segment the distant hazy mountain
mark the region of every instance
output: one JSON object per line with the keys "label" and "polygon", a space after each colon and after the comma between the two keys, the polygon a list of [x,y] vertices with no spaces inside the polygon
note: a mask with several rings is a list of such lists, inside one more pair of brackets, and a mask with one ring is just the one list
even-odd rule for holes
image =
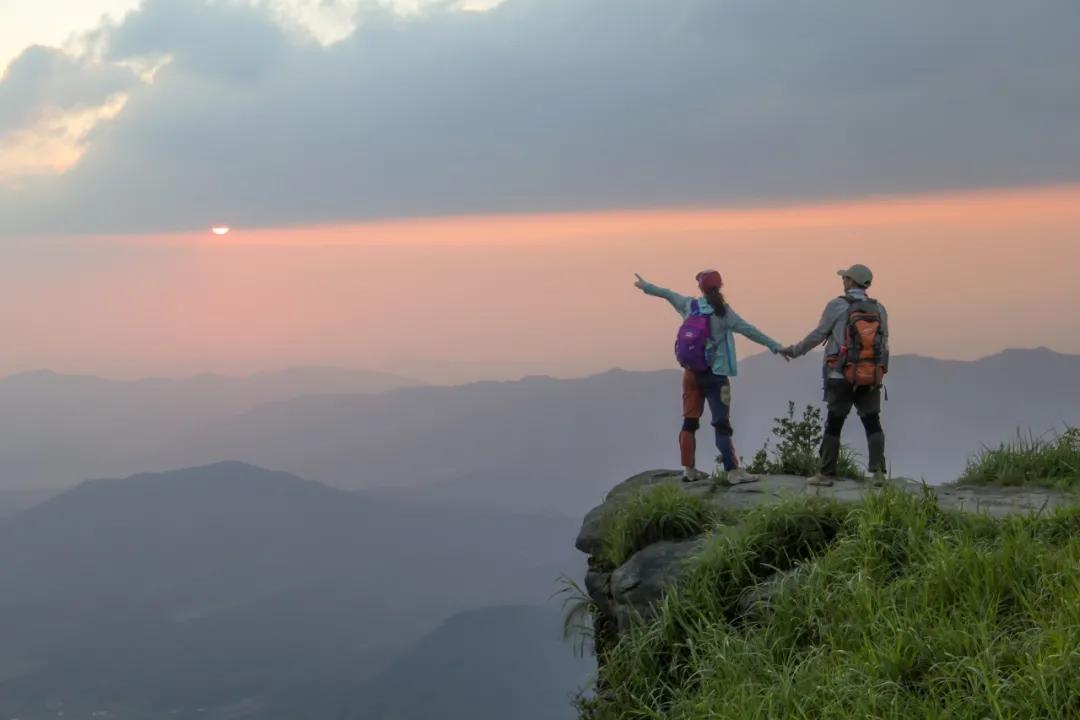
{"label": "distant hazy mountain", "polygon": [[533,377],[518,382],[480,383],[460,387],[411,389],[374,396],[320,396],[267,405],[209,428],[170,450],[166,462],[184,462],[191,457],[214,458],[230,452],[241,458],[262,458],[262,464],[290,468],[304,467],[307,475],[341,487],[433,488],[441,484],[455,484],[454,491],[443,496],[467,506],[480,502],[486,506],[555,510],[576,515],[610,487],[610,479],[670,458],[666,451],[675,430],[670,411],[678,404],[671,387],[671,373],[611,373],[572,381]]}
{"label": "distant hazy mountain", "polygon": [[571,521],[537,516],[418,510],[364,497],[238,462],[174,472],[87,482],[0,525],[0,611],[5,633],[0,649],[0,716],[34,719],[46,708],[93,709],[125,708],[126,717],[194,717],[198,707],[215,709],[198,717],[333,718],[359,684],[370,679],[403,649],[453,613],[494,603],[541,603],[551,595],[557,575],[576,568],[570,542],[574,529]]}
{"label": "distant hazy mountain", "polygon": [[364,691],[345,716],[349,720],[429,720],[440,718],[479,720],[570,720],[578,716],[570,704],[576,691],[584,686],[595,665],[591,658],[576,657],[561,636],[562,617],[557,604],[539,607],[496,607],[466,612],[447,621],[383,673]]}
{"label": "distant hazy mountain", "polygon": [[[474,384],[458,387],[408,387],[374,395],[320,391],[294,397],[312,384],[248,380],[243,393],[221,379],[124,383],[52,376],[0,382],[0,487],[21,488],[42,477],[69,485],[90,475],[123,475],[145,469],[199,465],[230,457],[285,470],[338,487],[369,489],[383,496],[426,501],[440,506],[481,507],[581,515],[616,481],[643,468],[675,465],[674,437],[680,423],[679,373],[614,371],[587,378],[564,380],[535,377],[516,382]],[[971,452],[1010,437],[1019,429],[1040,433],[1066,423],[1080,424],[1080,357],[1039,350],[1011,350],[974,362],[943,361],[917,356],[894,357],[884,418],[894,472],[940,482],[955,479]],[[787,364],[772,355],[746,358],[734,386],[734,419],[739,453],[751,457],[767,436],[773,417],[785,411],[788,399],[821,406],[820,357],[813,357]],[[864,444],[858,419],[850,418],[847,441],[860,451]],[[712,461],[708,427],[700,434],[700,463]],[[279,391],[284,399],[253,405],[254,399]]]}
{"label": "distant hazy mountain", "polygon": [[46,500],[59,491],[52,489],[17,489],[7,490],[0,487],[0,523],[7,518]]}
{"label": "distant hazy mountain", "polygon": [[[381,488],[384,494],[448,504],[556,511],[577,516],[596,503],[612,482],[645,468],[676,465],[675,436],[680,423],[680,377],[676,371],[637,373],[614,371],[597,376],[570,380],[532,378],[510,383],[480,383],[460,387],[404,389],[376,396],[321,396],[265,405],[214,426],[169,449],[165,457],[175,462],[231,456],[286,469],[341,487]],[[955,479],[971,452],[1010,437],[1020,428],[1040,433],[1066,423],[1080,424],[1080,357],[1039,350],[1012,350],[974,362],[945,361],[915,356],[894,357],[884,415],[894,472],[939,482]],[[787,364],[773,356],[755,356],[743,362],[733,390],[736,439],[740,453],[749,458],[765,440],[774,417],[786,411],[788,400],[821,405],[820,356]],[[846,438],[858,450],[865,449],[861,426],[853,413]],[[710,430],[706,426],[699,435],[700,461],[712,461]]]}
{"label": "distant hazy mountain", "polygon": [[[157,379],[118,381],[40,371],[0,378],[0,491],[68,487],[87,477],[127,474],[154,467],[161,446],[197,429],[265,403],[327,393],[374,393],[418,384],[407,379],[381,373],[317,367],[304,367],[243,377],[203,375],[181,380]],[[18,498],[0,496],[0,510]]]}

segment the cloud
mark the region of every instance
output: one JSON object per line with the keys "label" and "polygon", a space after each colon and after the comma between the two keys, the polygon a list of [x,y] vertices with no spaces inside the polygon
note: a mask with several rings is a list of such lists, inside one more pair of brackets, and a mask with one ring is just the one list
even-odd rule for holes
{"label": "cloud", "polygon": [[0,80],[0,136],[32,127],[48,116],[88,111],[105,105],[116,95],[130,89],[136,80],[131,70],[117,64],[103,62],[87,57],[73,57],[59,50],[40,46],[30,46],[10,64]]}
{"label": "cloud", "polygon": [[398,216],[800,201],[955,188],[1049,183],[1080,180],[1080,44],[1074,43],[1080,4],[1067,0],[1022,5],[1006,0],[913,0],[885,5],[854,0],[782,2],[766,0],[510,0],[488,12],[461,12],[447,5],[407,18],[366,6],[354,33],[326,47],[284,32],[264,7],[197,0],[152,0],[105,34],[108,59],[117,62],[158,54],[174,58],[113,120],[98,127],[83,158],[64,175],[0,197],[0,233],[138,231],[199,227],[213,218],[247,226]]}
{"label": "cloud", "polygon": [[[25,181],[35,175],[60,173],[76,163],[85,150],[88,137],[98,123],[116,115],[122,110],[127,91],[138,84],[135,74],[127,67],[85,56],[74,56],[52,48],[32,46],[20,54],[9,66],[0,80],[0,191],[11,197],[16,196],[15,183],[25,186]],[[0,196],[0,211],[4,205],[4,198]]]}
{"label": "cloud", "polygon": [[287,46],[285,35],[280,25],[268,14],[256,6],[227,3],[205,3],[198,0],[146,0],[140,12],[133,13],[106,35],[107,57],[116,60],[128,60],[145,56],[166,55],[170,57],[176,72],[210,78],[230,83],[255,83],[279,61]]}

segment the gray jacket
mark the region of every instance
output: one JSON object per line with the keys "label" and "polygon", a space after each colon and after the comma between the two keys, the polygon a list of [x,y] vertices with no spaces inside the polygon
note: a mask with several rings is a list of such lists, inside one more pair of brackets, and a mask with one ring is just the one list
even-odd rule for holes
{"label": "gray jacket", "polygon": [[[842,297],[837,297],[828,303],[816,328],[800,342],[792,346],[792,353],[794,357],[802,356],[824,343],[825,347],[825,358],[838,354],[845,341],[846,319],[849,311],[850,303]],[[888,315],[885,306],[878,302],[881,312],[882,323],[881,330],[884,338],[886,357],[888,356],[889,328],[888,323]],[[847,297],[853,300],[865,300],[869,299],[865,290],[857,287],[847,292]],[[826,378],[843,378],[841,371],[830,368],[827,363],[824,370]]]}

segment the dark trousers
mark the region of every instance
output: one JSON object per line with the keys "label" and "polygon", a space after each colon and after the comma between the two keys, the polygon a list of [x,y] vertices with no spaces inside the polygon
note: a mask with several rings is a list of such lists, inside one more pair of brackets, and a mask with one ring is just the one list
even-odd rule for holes
{"label": "dark trousers", "polygon": [[844,380],[826,380],[825,395],[828,412],[821,449],[821,474],[831,476],[836,474],[841,447],[841,435],[844,424],[853,407],[857,410],[867,436],[869,456],[868,470],[872,473],[886,471],[885,447],[885,437],[880,418],[882,393],[882,388],[854,387]]}
{"label": "dark trousers", "polygon": [[738,467],[738,461],[732,437],[733,429],[730,423],[730,410],[731,398],[729,378],[709,372],[697,373],[685,370],[683,380],[683,426],[679,436],[681,460],[684,467],[696,467],[696,435],[706,403],[709,407],[715,432],[715,442],[725,469],[730,471]]}

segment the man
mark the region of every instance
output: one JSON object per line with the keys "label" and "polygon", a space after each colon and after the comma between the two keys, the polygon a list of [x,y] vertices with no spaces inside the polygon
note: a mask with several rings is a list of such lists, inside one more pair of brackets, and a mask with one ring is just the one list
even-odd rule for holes
{"label": "man", "polygon": [[[885,436],[880,419],[882,388],[880,380],[888,366],[888,322],[886,308],[866,294],[873,281],[873,273],[867,266],[858,264],[837,273],[843,279],[844,295],[829,302],[817,327],[801,342],[780,350],[780,354],[790,358],[799,357],[825,343],[825,395],[828,411],[820,453],[820,473],[807,481],[813,485],[831,486],[835,478],[841,449],[841,431],[853,406],[858,412],[867,436],[869,451],[868,469],[876,483],[883,482],[886,470]],[[877,340],[877,359],[873,361],[880,365],[877,377],[864,384],[862,380],[854,381],[849,366],[849,328],[854,313],[863,313],[879,336]]]}

